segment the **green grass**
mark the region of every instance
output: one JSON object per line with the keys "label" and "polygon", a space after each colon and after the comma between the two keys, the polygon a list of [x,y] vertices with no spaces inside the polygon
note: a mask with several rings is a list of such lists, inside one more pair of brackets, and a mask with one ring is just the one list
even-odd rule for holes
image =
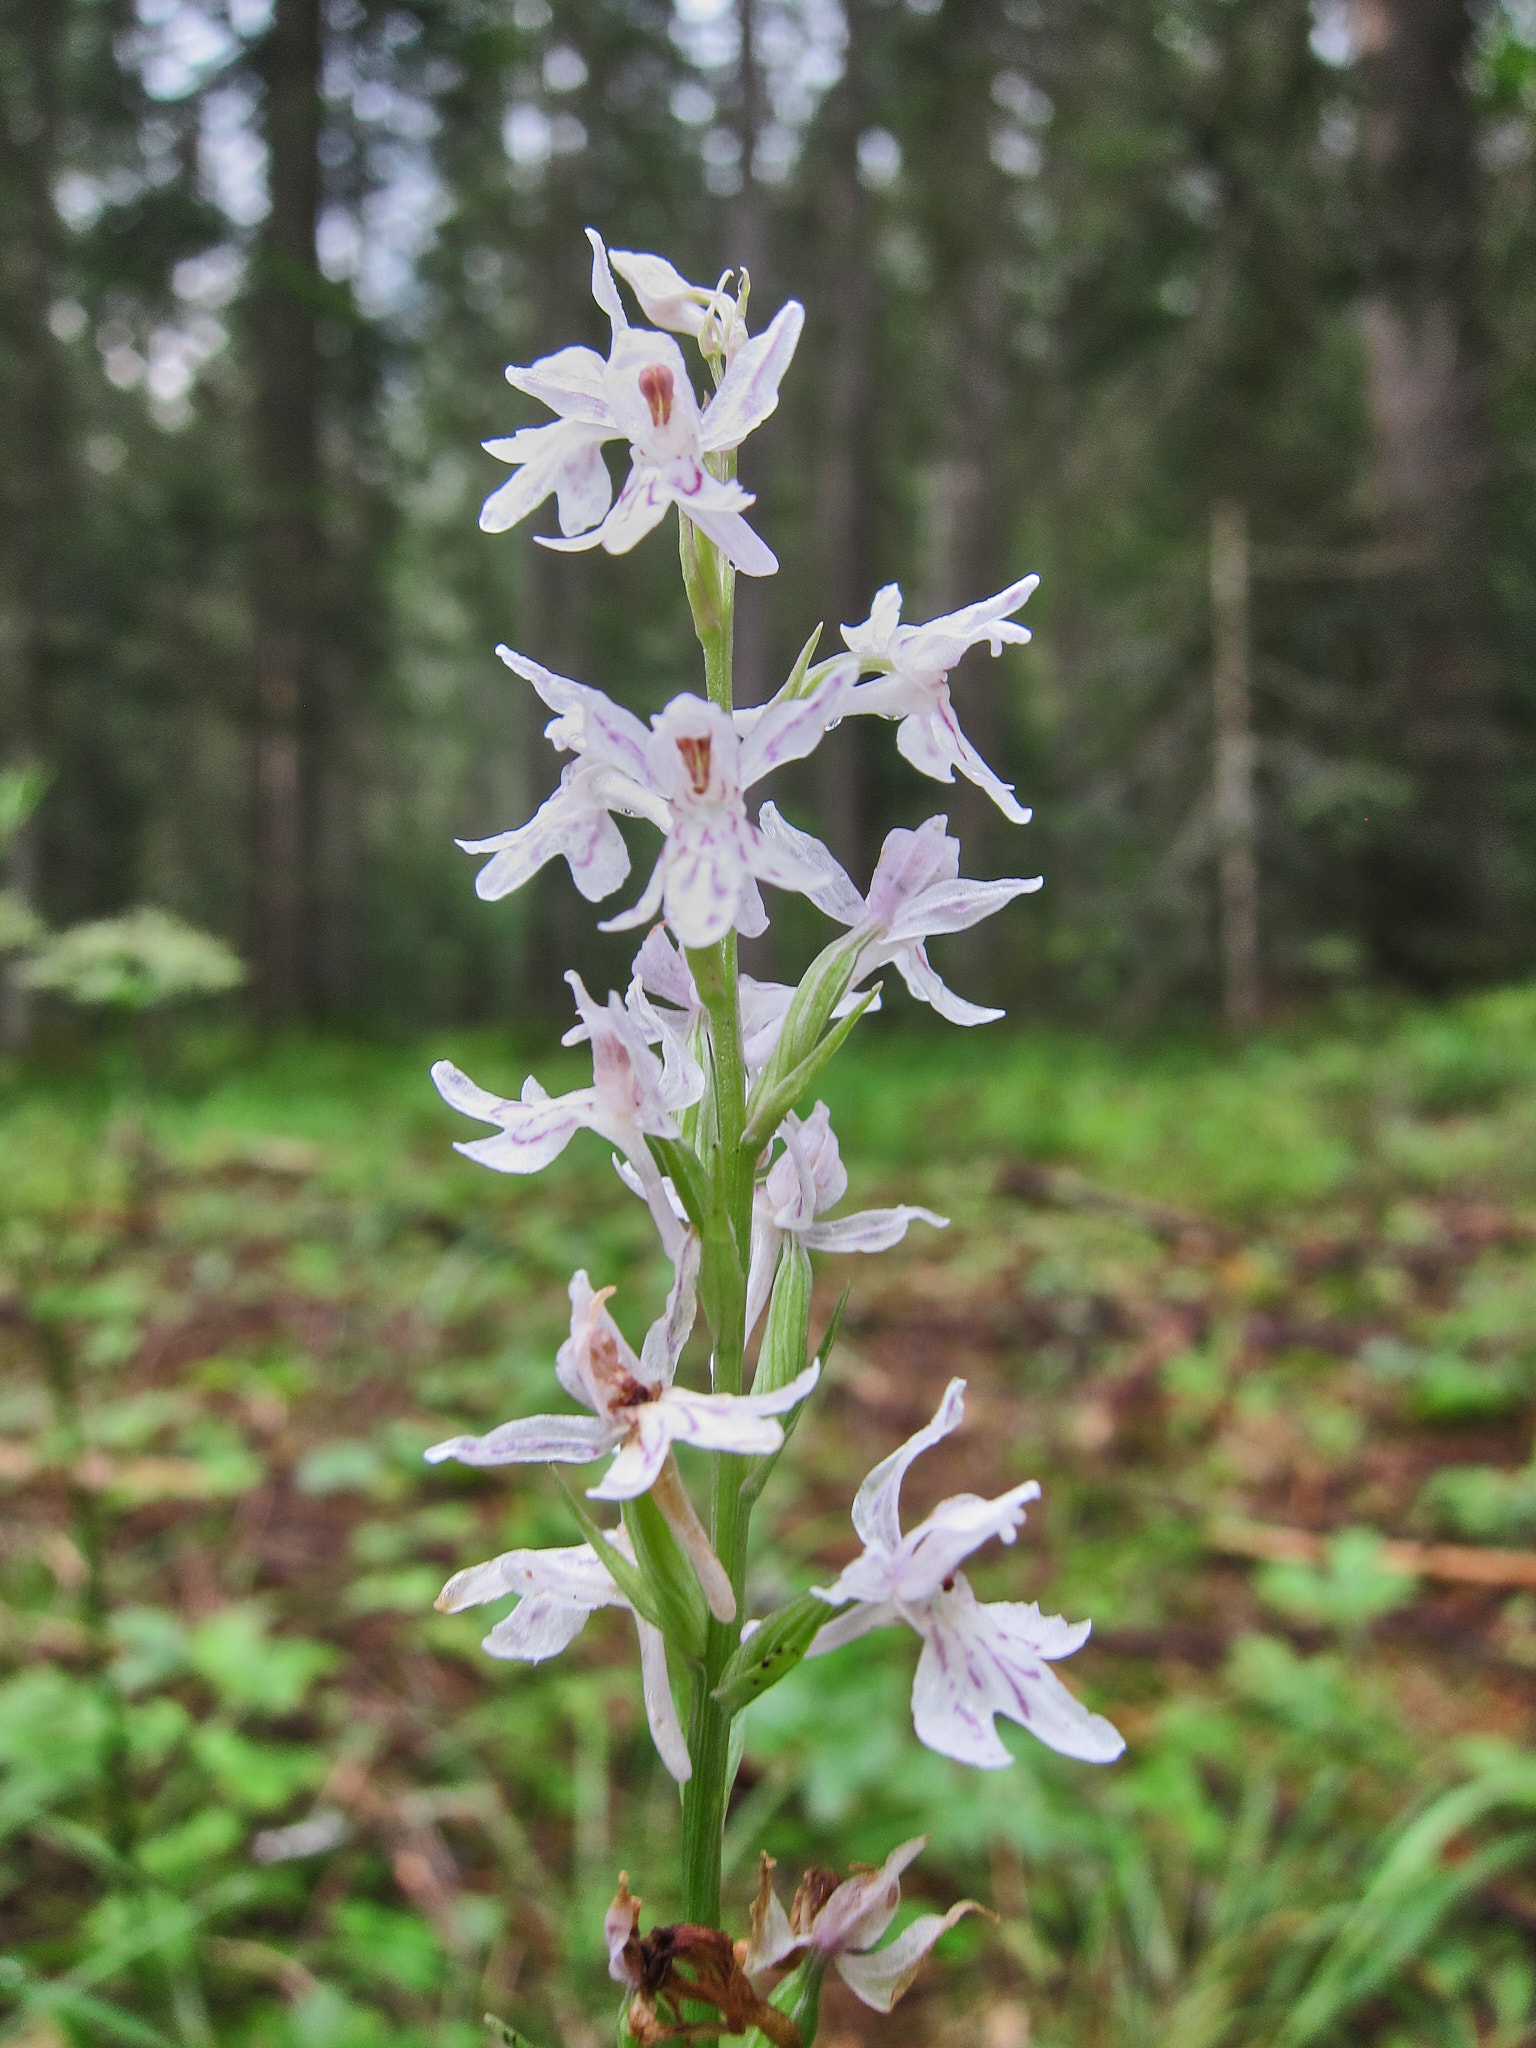
{"label": "green grass", "polygon": [[[849,1555],[848,1499],[864,1469],[926,1416],[951,1372],[968,1377],[973,1427],[911,1476],[909,1516],[945,1492],[1038,1476],[1046,1491],[1017,1548],[981,1565],[981,1591],[1096,1617],[1097,1638],[1063,1673],[1130,1736],[1127,1759],[1098,1773],[1019,1740],[1010,1772],[965,1773],[916,1746],[906,1713],[915,1645],[883,1635],[798,1673],[753,1708],[728,1841],[730,1902],[742,1932],[760,1847],[777,1855],[785,1891],[803,1865],[877,1858],[908,1833],[932,1833],[911,1908],[971,1893],[1000,1917],[963,1923],[889,2022],[828,1996],[824,2039],[968,2044],[1031,2041],[1051,2047],[1304,2048],[1319,2042],[1518,2044],[1536,2026],[1532,1595],[1423,1584],[1381,1571],[1368,1532],[1501,1544],[1536,1541],[1536,988],[1434,1008],[1385,1009],[1252,1042],[1122,1045],[1050,1032],[912,1037],[881,1024],[833,1074],[827,1091],[859,1201],[916,1200],[947,1211],[953,1228],[819,1274],[820,1315],[854,1286],[826,1393],[766,1495],[757,1609]],[[570,1514],[547,1477],[423,1467],[426,1442],[548,1403],[571,1269],[585,1264],[636,1335],[662,1299],[650,1227],[594,1140],[527,1185],[461,1162],[425,1067],[441,1051],[512,1094],[530,1063],[553,1089],[582,1079],[581,1057],[453,1033],[417,1051],[295,1040],[248,1055],[214,1036],[180,1046],[156,1092],[131,1100],[110,1054],[0,1083],[0,2027],[30,2048],[115,2042],[244,2048],[468,2048],[489,2007],[546,2048],[612,2039],[601,1917],[621,1865],[658,1919],[672,1916],[677,1800],[647,1741],[627,1623],[594,1621],[571,1653],[532,1672],[481,1656],[485,1616],[437,1617],[430,1600],[452,1569],[514,1544],[572,1541]],[[1235,1514],[1330,1535],[1327,1565],[1248,1567],[1207,1547],[1210,1519]]]}

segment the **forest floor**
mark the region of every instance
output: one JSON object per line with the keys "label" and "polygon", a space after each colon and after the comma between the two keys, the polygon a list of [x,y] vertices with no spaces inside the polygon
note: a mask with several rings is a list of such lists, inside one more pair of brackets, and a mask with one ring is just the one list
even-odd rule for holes
{"label": "forest floor", "polygon": [[[856,1204],[920,1201],[954,1219],[881,1257],[820,1262],[817,1317],[853,1286],[825,1392],[765,1496],[753,1611],[834,1572],[854,1551],[847,1504],[862,1472],[929,1416],[950,1376],[968,1380],[966,1427],[911,1471],[907,1525],[946,1493],[1042,1481],[1019,1543],[978,1560],[977,1590],[1096,1622],[1062,1676],[1127,1734],[1127,1758],[1106,1770],[1068,1763],[1011,1730],[1012,1770],[968,1773],[917,1746],[907,1712],[916,1643],[891,1632],[799,1671],[752,1709],[727,1841],[729,1910],[744,1933],[760,1847],[775,1854],[786,1895],[802,1866],[875,1859],[912,1833],[934,1838],[908,1883],[908,1910],[971,1894],[998,1915],[964,1921],[889,2021],[830,1991],[820,2040],[830,2048],[1102,2048],[1438,2042],[1511,2048],[1536,2036],[1536,988],[1436,1008],[1380,1010],[1248,1044],[1119,1046],[1072,1036],[870,1037],[828,1089]],[[494,2010],[541,2048],[593,2048],[614,2038],[601,1915],[622,1866],[656,1919],[673,1918],[677,1798],[648,1743],[628,1622],[600,1615],[565,1656],[535,1669],[491,1663],[477,1647],[491,1613],[439,1617],[431,1602],[450,1571],[512,1546],[575,1541],[569,1510],[548,1476],[424,1466],[425,1444],[549,1404],[571,1270],[584,1264],[637,1338],[664,1287],[647,1220],[593,1140],[531,1184],[470,1167],[416,1053],[294,1042],[237,1065],[189,1048],[160,1088],[130,1096],[109,1060],[0,1087],[0,2041],[164,2048],[469,2048]],[[505,1041],[435,1044],[510,1094],[526,1070]],[[535,1062],[553,1090],[580,1080],[572,1054]]]}

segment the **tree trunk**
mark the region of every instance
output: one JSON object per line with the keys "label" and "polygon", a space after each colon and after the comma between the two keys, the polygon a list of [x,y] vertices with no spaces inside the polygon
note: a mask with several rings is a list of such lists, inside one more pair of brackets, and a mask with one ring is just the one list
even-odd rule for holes
{"label": "tree trunk", "polygon": [[1370,231],[1369,285],[1359,313],[1375,442],[1371,481],[1374,509],[1386,540],[1420,562],[1391,592],[1389,713],[1417,786],[1417,800],[1386,866],[1379,941],[1410,972],[1435,980],[1495,963],[1499,941],[1503,828],[1499,785],[1503,760],[1481,577],[1483,496],[1489,465],[1477,299],[1479,221],[1474,118],[1467,85],[1475,27],[1467,0],[1372,0],[1353,11],[1367,110],[1365,133]]}
{"label": "tree trunk", "polygon": [[1258,938],[1257,824],[1254,788],[1255,744],[1252,720],[1249,605],[1250,555],[1245,507],[1225,500],[1213,507],[1210,562],[1214,748],[1214,814],[1217,846],[1218,910],[1224,1017],[1230,1029],[1247,1030],[1258,1021],[1261,1004]]}
{"label": "tree trunk", "polygon": [[[761,124],[761,79],[758,50],[757,0],[738,0],[739,41],[737,130],[741,148],[742,184],[729,210],[729,243],[721,263],[748,274],[752,282],[748,321],[759,331],[776,308],[767,271],[767,222],[764,190],[752,171]],[[772,694],[772,680],[768,674],[772,586],[768,579],[738,578],[736,588],[734,691],[738,704],[760,703]],[[756,452],[750,445],[746,451],[749,470],[755,465]]]}
{"label": "tree trunk", "polygon": [[[821,457],[816,480],[816,523],[820,534],[823,571],[819,582],[825,627],[821,655],[842,649],[839,627],[867,617],[871,595],[866,545],[867,503],[861,486],[873,319],[873,291],[867,251],[868,217],[857,175],[857,152],[866,87],[863,71],[869,38],[868,5],[855,0],[847,8],[849,38],[845,74],[828,109],[829,166],[824,188],[823,235],[825,298],[831,320],[822,361]],[[823,840],[862,887],[865,881],[865,738],[861,719],[849,719],[821,745],[815,758],[817,807]]]}
{"label": "tree trunk", "polygon": [[271,205],[257,250],[251,329],[255,355],[254,461],[258,505],[253,570],[255,665],[255,838],[257,917],[256,987],[260,1013],[269,1024],[302,1014],[311,996],[311,862],[307,821],[310,741],[319,683],[324,552],[320,497],[318,314],[321,288],[316,251],[321,107],[322,26],[318,0],[277,0],[273,23],[261,52]]}
{"label": "tree trunk", "polygon": [[[65,659],[67,544],[69,481],[64,366],[47,321],[56,286],[60,226],[52,195],[58,164],[62,61],[69,14],[68,0],[34,0],[13,17],[13,98],[1,125],[5,186],[14,208],[2,258],[7,339],[11,358],[4,489],[8,529],[5,566],[11,630],[6,662],[12,676],[2,763],[17,766],[46,760],[49,700]],[[6,881],[25,901],[34,902],[39,891],[41,860],[36,817],[23,824],[9,846]],[[6,975],[0,978],[0,1045],[17,1052],[27,1036],[29,1004],[20,983]]]}

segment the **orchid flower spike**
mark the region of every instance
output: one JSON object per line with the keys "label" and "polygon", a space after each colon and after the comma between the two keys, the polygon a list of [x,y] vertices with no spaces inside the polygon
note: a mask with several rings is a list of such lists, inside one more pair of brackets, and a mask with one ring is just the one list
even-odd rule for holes
{"label": "orchid flower spike", "polygon": [[939,813],[914,831],[899,827],[887,835],[865,898],[820,840],[791,826],[770,802],[761,807],[759,825],[765,840],[817,870],[818,882],[802,891],[833,919],[868,937],[854,968],[854,984],[888,962],[896,966],[911,994],[953,1024],[971,1026],[1001,1018],[1002,1010],[974,1005],[953,994],[930,964],[924,942],[928,937],[966,930],[1017,898],[1039,890],[1042,878],[965,881],[959,880],[960,843],[947,831],[947,818]]}
{"label": "orchid flower spike", "polygon": [[960,728],[948,686],[948,674],[969,648],[986,640],[996,657],[1005,641],[1021,645],[1032,637],[1028,629],[1008,619],[1036,589],[1040,578],[1031,574],[993,597],[919,626],[900,625],[901,592],[896,584],[886,585],[876,596],[869,619],[859,625],[842,627],[843,640],[865,665],[882,673],[860,688],[848,708],[851,713],[865,712],[901,720],[896,740],[900,753],[921,772],[940,782],[952,783],[956,769],[984,791],[1013,823],[1026,823],[1031,815],[970,744]]}
{"label": "orchid flower spike", "polygon": [[461,1435],[432,1446],[423,1455],[433,1464],[450,1458],[474,1466],[551,1462],[582,1464],[612,1452],[609,1470],[588,1497],[622,1501],[650,1492],[695,1566],[711,1609],[721,1621],[735,1618],[735,1598],[678,1474],[673,1447],[678,1442],[744,1456],[767,1455],[783,1444],[783,1428],[775,1418],[803,1401],[816,1385],[820,1363],[814,1362],[783,1388],[761,1395],[700,1394],[673,1385],[677,1365],[695,1319],[699,1255],[698,1238],[689,1233],[663,1315],[652,1324],[638,1357],[607,1309],[613,1288],[594,1291],[584,1270],[570,1281],[571,1333],[557,1354],[556,1375],[565,1392],[592,1412],[587,1416],[535,1416],[510,1420],[482,1436]]}
{"label": "orchid flower spike", "polygon": [[675,1114],[698,1100],[705,1086],[703,1072],[684,1045],[666,1042],[664,1064],[651,1052],[644,1028],[612,992],[604,1009],[593,1002],[576,973],[565,976],[575,995],[582,1031],[592,1044],[594,1085],[552,1099],[532,1075],[525,1080],[520,1100],[499,1098],[477,1085],[449,1061],[438,1061],[431,1075],[443,1099],[466,1116],[499,1126],[496,1136],[457,1143],[454,1149],[497,1172],[520,1174],[539,1172],[563,1151],[579,1129],[591,1129],[617,1147],[636,1173],[669,1258],[680,1260],[683,1232],[662,1188],[662,1177],[645,1139],[649,1136],[672,1139],[681,1136]]}
{"label": "orchid flower spike", "polygon": [[833,665],[805,697],[770,704],[743,737],[726,711],[693,693],[678,694],[647,726],[605,696],[504,647],[500,657],[531,684],[555,714],[545,733],[557,747],[573,751],[594,773],[569,796],[570,813],[545,819],[559,792],[528,825],[500,838],[470,843],[470,850],[496,854],[476,884],[481,896],[499,895],[568,847],[577,836],[594,885],[616,869],[616,859],[585,847],[607,845],[590,812],[614,809],[651,818],[667,837],[641,900],[600,928],[623,931],[648,923],[661,911],[682,945],[697,948],[714,944],[733,927],[752,937],[768,928],[757,882],[801,890],[817,880],[816,870],[787,849],[768,842],[746,813],[745,790],[782,765],[812,753],[828,722],[839,718],[857,682],[857,663],[850,657]]}
{"label": "orchid flower spike", "polygon": [[784,1148],[755,1192],[745,1326],[749,1336],[768,1299],[785,1236],[811,1250],[836,1253],[885,1251],[900,1241],[914,1220],[946,1229],[949,1219],[925,1208],[913,1206],[866,1210],[828,1221],[817,1220],[846,1195],[848,1182],[826,1103],[820,1101],[804,1121],[790,1113],[779,1130]]}
{"label": "orchid flower spike", "polygon": [[[657,1751],[670,1775],[680,1784],[690,1780],[692,1767],[668,1677],[664,1641],[660,1630],[632,1609],[596,1553],[586,1543],[568,1548],[512,1551],[456,1573],[434,1603],[441,1612],[456,1613],[515,1594],[520,1602],[483,1640],[482,1647],[491,1657],[529,1663],[541,1662],[563,1651],[581,1631],[590,1615],[605,1606],[630,1611],[638,1634],[646,1716]],[[619,1526],[606,1538],[627,1562],[635,1562],[629,1533]]]}
{"label": "orchid flower spike", "polygon": [[876,1949],[900,1905],[900,1878],[930,1839],[924,1835],[897,1846],[879,1868],[858,1868],[843,1882],[831,1871],[815,1869],[806,1872],[787,1915],[772,1888],[773,1858],[762,1854],[759,1895],[751,1910],[751,1934],[741,1966],[756,1987],[774,1971],[812,1957],[822,1970],[830,1963],[861,2002],[876,2012],[889,2013],[910,1985],[938,1939],[968,1913],[987,1911],[974,1900],[960,1900],[944,1914],[924,1913],[883,1949]]}
{"label": "orchid flower spike", "polygon": [[909,1535],[899,1527],[899,1495],[905,1472],[919,1454],[953,1432],[963,1419],[964,1380],[952,1379],[932,1421],[871,1471],[855,1496],[851,1518],[865,1549],[819,1597],[846,1610],[820,1628],[807,1655],[825,1655],[873,1629],[905,1622],[924,1639],[911,1699],[918,1740],[941,1754],[984,1768],[1006,1767],[1013,1759],[994,1728],[996,1714],[1007,1716],[1062,1754],[1089,1762],[1111,1762],[1124,1751],[1124,1740],[1107,1720],[1086,1710],[1046,1667],[1082,1647],[1092,1625],[1043,1616],[1035,1603],[980,1603],[958,1566],[992,1536],[1011,1544],[1025,1518],[1024,1503],[1039,1497],[1039,1485],[1029,1481],[990,1501],[968,1493],[945,1500]]}
{"label": "orchid flower spike", "polygon": [[[673,503],[743,574],[757,576],[775,573],[778,559],[742,516],[756,500],[738,482],[711,475],[705,456],[733,450],[777,408],[779,384],[793,356],[803,323],[803,307],[789,300],[764,332],[739,346],[717,391],[701,412],[678,343],[670,335],[629,326],[600,236],[588,229],[593,252],[592,295],[610,320],[612,339],[607,361],[585,346],[566,347],[526,368],[508,366],[508,381],[558,414],[556,421],[484,443],[488,453],[516,467],[517,473],[486,500],[479,517],[483,531],[502,532],[522,521],[553,491],[557,497],[562,538],[538,536],[542,544],[564,552],[601,546],[612,555],[629,551],[659,523]],[[615,504],[601,445],[615,438],[630,443],[631,470]]]}

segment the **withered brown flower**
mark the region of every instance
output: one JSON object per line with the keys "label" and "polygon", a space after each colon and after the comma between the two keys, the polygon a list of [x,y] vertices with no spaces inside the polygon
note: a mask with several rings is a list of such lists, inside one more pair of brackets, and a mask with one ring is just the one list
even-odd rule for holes
{"label": "withered brown flower", "polygon": [[[621,1873],[618,1892],[605,1919],[612,1979],[634,1991],[627,2018],[630,2035],[640,2048],[675,2040],[691,2040],[745,2033],[755,2026],[777,2048],[802,2048],[799,2030],[787,2015],[765,2001],[745,1976],[731,1940],[723,1931],[687,1923],[659,1926],[643,1937],[637,1933],[641,1902],[628,1891],[627,1873]],[[684,2006],[690,2004],[712,2006],[716,2019],[692,2020],[684,2018]]]}

